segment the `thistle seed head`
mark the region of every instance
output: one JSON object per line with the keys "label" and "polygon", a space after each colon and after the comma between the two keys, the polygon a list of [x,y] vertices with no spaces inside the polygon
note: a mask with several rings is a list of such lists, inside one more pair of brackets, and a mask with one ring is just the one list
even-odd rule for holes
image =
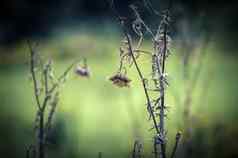
{"label": "thistle seed head", "polygon": [[118,74],[112,76],[112,77],[109,78],[109,80],[113,82],[113,84],[119,87],[129,87],[129,84],[131,81],[129,78],[124,75],[120,73],[116,73]]}

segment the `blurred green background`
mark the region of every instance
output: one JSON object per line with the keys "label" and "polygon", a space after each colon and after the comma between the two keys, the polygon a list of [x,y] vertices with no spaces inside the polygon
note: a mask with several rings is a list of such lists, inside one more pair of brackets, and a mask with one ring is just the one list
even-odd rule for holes
{"label": "blurred green background", "polygon": [[[129,88],[118,88],[109,81],[109,77],[116,73],[119,62],[119,46],[122,38],[119,29],[111,24],[97,25],[97,29],[93,25],[59,29],[52,32],[49,38],[37,41],[39,45],[37,49],[45,59],[53,59],[53,65],[57,74],[61,74],[72,62],[83,57],[87,58],[92,76],[87,79],[79,77],[72,70],[60,92],[60,100],[54,120],[51,135],[51,144],[48,145],[47,152],[50,157],[97,157],[100,151],[105,158],[114,157],[122,158],[130,157],[134,141],[139,140],[143,142],[144,153],[147,157],[152,155],[152,139],[153,131],[149,131],[152,125],[148,118],[145,104],[146,102],[138,76],[133,65],[128,71],[128,76],[132,81]],[[191,53],[196,54],[206,51],[200,63],[196,57],[189,63],[189,73],[196,76],[196,65],[202,66],[192,95],[191,104],[191,116],[190,120],[192,131],[192,157],[232,157],[237,156],[237,141],[238,136],[237,119],[237,105],[238,97],[237,91],[238,69],[237,56],[228,53],[218,47],[216,39],[212,36],[204,48],[198,39]],[[36,106],[33,94],[33,86],[30,78],[29,63],[29,51],[24,39],[13,47],[0,47],[1,54],[0,61],[0,102],[1,106],[0,119],[0,147],[1,153],[5,153],[7,157],[25,157],[25,152],[28,145],[34,142],[35,137],[33,127],[36,110]],[[172,49],[173,53],[168,60],[167,67],[170,85],[167,89],[166,102],[170,106],[166,123],[168,131],[169,150],[174,143],[176,131],[185,132],[184,117],[183,113],[184,109],[183,100],[186,95],[186,86],[190,83],[183,80],[183,50],[178,38],[175,38]],[[150,75],[150,57],[142,55],[138,60],[146,77]],[[150,40],[145,40],[145,49],[151,50]],[[182,157],[183,148],[183,139],[177,153]]]}

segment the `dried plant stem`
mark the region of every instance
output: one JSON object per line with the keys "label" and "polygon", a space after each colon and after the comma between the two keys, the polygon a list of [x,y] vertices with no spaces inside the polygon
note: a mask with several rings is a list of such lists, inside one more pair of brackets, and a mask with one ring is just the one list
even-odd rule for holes
{"label": "dried plant stem", "polygon": [[[165,136],[165,119],[164,121],[165,117],[165,90],[163,81],[160,79],[161,96],[160,113],[159,118],[160,116],[160,133],[163,135],[161,136]],[[162,75],[165,74],[165,62],[167,47],[167,24],[165,24],[164,27],[163,39],[164,43],[163,55],[162,62]],[[166,144],[167,143],[163,142],[161,144],[161,154],[162,158],[166,158]],[[166,16],[168,16],[167,14],[169,13],[167,13]]]}
{"label": "dried plant stem", "polygon": [[56,80],[58,81],[54,84],[53,85],[51,89],[49,90],[49,94],[53,93],[56,88],[61,84],[59,83],[62,83],[65,78],[66,75],[67,77],[67,75],[73,67],[77,62],[78,61],[74,62],[63,72],[63,74]]}
{"label": "dried plant stem", "polygon": [[132,158],[142,158],[142,151],[143,147],[141,142],[137,140],[134,142],[134,144],[132,154]]}
{"label": "dried plant stem", "polygon": [[[39,89],[36,76],[35,70],[35,66],[36,54],[32,47],[30,43],[28,41],[28,44],[30,51],[30,70],[32,76],[34,87],[34,92],[37,105],[39,113],[39,117],[40,121],[39,125],[38,142],[38,158],[43,158],[45,157],[44,142],[44,113],[46,103],[47,105],[47,100],[49,99],[44,99],[44,103],[42,107],[41,105],[39,95]],[[48,85],[46,80],[45,84],[46,90],[48,89]]]}
{"label": "dried plant stem", "polygon": [[[144,91],[147,101],[147,105],[150,111],[152,111],[153,111],[149,95],[148,91],[146,87],[145,78],[144,78],[142,73],[139,67],[135,57],[133,53],[133,49],[132,46],[131,41],[127,32],[125,28],[124,27],[123,25],[124,36],[125,34],[126,39],[128,42],[129,47],[129,51],[132,57],[133,63],[134,63],[139,76],[142,83],[142,84]],[[152,112],[151,112],[151,116],[153,121],[154,127],[155,128],[157,133],[159,133],[159,130],[157,121],[154,113]]]}
{"label": "dried plant stem", "polygon": [[155,137],[154,140],[152,141],[154,141],[153,145],[154,149],[153,154],[154,152],[154,158],[158,158],[159,155],[158,154],[157,143]]}
{"label": "dried plant stem", "polygon": [[39,158],[43,158],[45,157],[45,153],[44,140],[44,111],[41,111],[40,114],[40,120],[39,135],[39,141],[38,148]]}
{"label": "dried plant stem", "polygon": [[[28,43],[30,49],[31,55],[31,61],[30,65],[31,73],[33,81],[34,87],[34,92],[38,108],[39,114],[39,118],[40,120],[39,125],[38,142],[38,158],[43,158],[45,157],[44,140],[44,113],[48,98],[47,100],[45,97],[43,105],[41,106],[40,100],[39,98],[38,85],[34,68],[35,68],[35,65],[36,55],[30,43]],[[48,92],[48,84],[46,79],[45,81],[45,92],[49,93]],[[47,75],[43,75],[46,77],[47,79]]]}
{"label": "dried plant stem", "polygon": [[39,89],[37,82],[36,76],[34,68],[35,62],[35,57],[36,59],[35,53],[30,43],[29,42],[28,40],[28,44],[30,51],[30,57],[31,55],[30,60],[31,58],[30,63],[30,70],[32,77],[34,88],[34,92],[37,105],[40,110],[41,108],[39,96],[38,87]]}
{"label": "dried plant stem", "polygon": [[[166,158],[166,140],[167,142],[166,133],[165,121],[166,115],[166,110],[167,106],[165,104],[165,89],[168,84],[166,77],[165,69],[166,65],[166,60],[170,53],[169,47],[170,45],[170,38],[168,35],[168,30],[170,18],[169,17],[169,12],[172,6],[172,0],[169,1],[168,9],[163,12],[162,19],[157,31],[156,35],[154,35],[150,28],[147,26],[140,16],[139,12],[137,11],[137,7],[133,5],[130,6],[134,13],[136,18],[132,24],[132,27],[134,31],[140,38],[137,44],[137,48],[133,50],[131,38],[126,28],[125,27],[125,23],[124,18],[120,18],[120,16],[116,10],[114,11],[121,23],[126,41],[127,47],[124,46],[127,52],[121,51],[125,56],[132,60],[132,62],[135,66],[137,72],[141,81],[144,91],[147,102],[147,109],[153,122],[153,126],[156,134],[154,138],[154,153],[155,158],[157,158],[159,153],[159,158]],[[159,92],[157,98],[152,100],[148,91],[151,90],[148,86],[147,80],[143,75],[139,66],[137,60],[139,53],[144,53],[152,55],[152,79],[155,85],[154,90],[152,87],[152,91]],[[143,29],[147,31],[151,36],[154,46],[154,53],[148,52],[144,52],[139,49],[142,44],[143,34]],[[176,142],[174,150],[174,154],[177,148],[178,142]],[[125,59],[121,56],[121,61]],[[159,119],[157,119],[157,115],[159,115]]]}
{"label": "dried plant stem", "polygon": [[[160,107],[160,116],[159,114],[160,122],[160,133],[164,139],[163,140],[161,144],[160,143],[161,149],[161,158],[166,158],[166,144],[165,121],[165,90],[164,83],[162,79],[160,79],[160,94],[161,98]],[[162,65],[162,76],[159,77],[164,77],[165,75],[165,66],[166,56],[168,49],[167,50],[167,45],[168,39],[167,41],[168,24],[169,12],[172,7],[172,0],[169,0],[168,9],[166,10],[164,22],[162,24],[164,25],[163,36],[163,43],[164,49],[163,47]],[[158,61],[157,59],[157,64],[159,64]],[[160,76],[160,72],[158,72],[159,74]],[[175,146],[177,145],[176,143]],[[175,149],[176,150],[177,146]],[[175,151],[174,152],[175,154]]]}
{"label": "dried plant stem", "polygon": [[[41,67],[41,71],[42,79],[43,79],[42,83],[38,82],[38,79],[36,74],[37,62],[41,59],[36,58],[38,57],[36,52],[28,40],[28,46],[30,50],[30,72],[32,77],[34,89],[34,93],[37,106],[37,117],[36,121],[37,131],[37,143],[36,147],[34,145],[34,150],[36,149],[36,157],[39,158],[45,158],[45,149],[46,141],[45,139],[50,125],[52,120],[53,114],[55,112],[55,108],[58,101],[54,100],[53,99],[54,105],[48,115],[48,120],[46,121],[44,120],[47,115],[47,110],[46,112],[47,107],[51,105],[52,97],[53,95],[54,97],[58,94],[58,90],[57,88],[61,85],[59,84],[63,83],[65,78],[72,68],[75,63],[74,63],[68,67],[64,73],[58,78],[56,83],[53,83],[49,82],[50,78],[50,76],[49,72],[51,69],[51,62],[49,61],[46,65]],[[40,93],[42,87],[44,93],[40,99]],[[27,158],[30,154],[30,149],[28,153],[27,154]]]}
{"label": "dried plant stem", "polygon": [[174,158],[176,153],[179,142],[181,137],[181,133],[179,131],[176,135],[176,140],[173,148],[172,153],[170,158]]}

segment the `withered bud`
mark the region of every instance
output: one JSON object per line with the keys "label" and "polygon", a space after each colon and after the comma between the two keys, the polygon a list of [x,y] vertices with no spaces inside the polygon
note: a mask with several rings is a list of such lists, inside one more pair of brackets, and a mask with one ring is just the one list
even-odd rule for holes
{"label": "withered bud", "polygon": [[112,76],[112,77],[109,78],[109,80],[113,82],[113,84],[119,87],[129,87],[129,83],[132,81],[127,77],[126,76],[119,73],[117,73],[117,74]]}
{"label": "withered bud", "polygon": [[88,70],[87,66],[82,66],[78,65],[76,68],[75,73],[80,76],[83,77],[89,77],[90,75],[89,68]]}

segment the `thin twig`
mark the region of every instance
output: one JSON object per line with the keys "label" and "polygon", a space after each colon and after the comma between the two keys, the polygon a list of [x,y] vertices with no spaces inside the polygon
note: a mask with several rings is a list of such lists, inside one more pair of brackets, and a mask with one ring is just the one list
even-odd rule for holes
{"label": "thin twig", "polygon": [[39,129],[39,133],[38,138],[39,136],[38,143],[38,152],[39,156],[37,157],[42,158],[46,157],[45,156],[45,148],[44,133],[45,133],[44,130],[44,111],[43,109],[40,113],[40,122]]}
{"label": "thin twig", "polygon": [[51,96],[51,93],[49,93],[48,79],[49,79],[48,73],[50,66],[49,64],[51,63],[47,63],[47,65],[45,66],[43,74],[44,74],[44,85],[45,89],[44,87],[45,91],[45,95],[42,107],[42,111],[44,111],[46,106],[47,106],[47,103]]}
{"label": "thin twig", "polygon": [[130,7],[133,11],[135,15],[137,20],[139,20],[140,23],[144,26],[146,30],[151,36],[154,41],[155,41],[155,35],[154,34],[149,27],[142,19],[140,16],[140,15],[137,10],[135,6],[134,5],[130,5]]}
{"label": "thin twig", "polygon": [[179,142],[181,137],[181,133],[179,131],[176,135],[176,139],[175,144],[173,148],[172,153],[170,158],[174,158],[176,153]]}
{"label": "thin twig", "polygon": [[[137,71],[142,83],[145,95],[147,100],[147,104],[150,111],[152,111],[153,111],[150,99],[149,94],[146,87],[145,78],[144,78],[142,73],[138,65],[134,55],[133,52],[132,45],[128,34],[125,28],[124,27],[123,25],[124,36],[125,35],[128,42],[129,48],[129,52],[130,52],[134,63]],[[159,130],[157,122],[156,117],[153,112],[151,114],[151,115],[153,122],[155,128],[157,133],[159,133]]]}
{"label": "thin twig", "polygon": [[41,105],[39,95],[39,91],[38,87],[39,89],[38,85],[35,72],[34,68],[35,66],[35,56],[36,58],[35,54],[36,56],[35,52],[32,47],[30,43],[30,41],[27,41],[29,49],[30,49],[30,70],[32,77],[34,88],[34,93],[38,109],[41,109]]}
{"label": "thin twig", "polygon": [[64,79],[73,67],[77,62],[78,61],[74,62],[63,72],[63,73],[57,80],[57,81],[52,87],[49,91],[50,94],[57,88],[62,81],[63,79],[64,81]]}

